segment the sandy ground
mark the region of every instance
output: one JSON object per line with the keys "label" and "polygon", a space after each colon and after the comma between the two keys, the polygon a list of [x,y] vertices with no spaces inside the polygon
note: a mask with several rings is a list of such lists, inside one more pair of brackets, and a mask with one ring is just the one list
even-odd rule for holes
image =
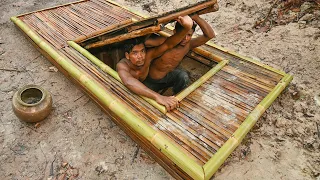
{"label": "sandy ground", "polygon": [[[79,174],[78,179],[171,179],[170,175],[161,167],[140,150],[136,159],[132,161],[137,147],[135,143],[123,132],[85,95],[59,72],[50,71],[51,64],[30,44],[9,20],[11,16],[72,1],[66,0],[58,0],[54,2],[47,0],[38,0],[18,1],[1,0],[0,5],[0,77],[0,179],[47,179],[52,168],[54,176],[65,173],[69,176]],[[319,12],[314,13],[311,21],[302,22],[273,27],[269,32],[259,32],[252,28],[256,20],[266,14],[272,2],[260,0],[228,0],[219,2],[220,10],[214,13],[202,16],[213,26],[217,35],[213,42],[236,51],[294,75],[294,79],[288,88],[271,106],[241,144],[215,175],[215,179],[320,179],[320,139],[317,134],[316,121],[320,125],[320,87],[320,27]],[[11,100],[14,92],[26,84],[39,84],[53,94],[54,108],[49,117],[36,129],[33,124],[23,123],[16,118],[11,109]],[[118,0],[118,2],[146,14],[155,14],[195,2],[193,1],[166,0],[154,1],[140,0],[130,1]],[[68,163],[65,168],[63,163]]]}

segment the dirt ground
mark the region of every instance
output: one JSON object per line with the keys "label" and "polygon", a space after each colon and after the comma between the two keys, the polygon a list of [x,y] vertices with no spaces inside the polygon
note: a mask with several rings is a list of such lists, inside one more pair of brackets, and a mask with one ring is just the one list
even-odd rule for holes
{"label": "dirt ground", "polygon": [[[79,89],[60,73],[48,69],[53,66],[30,44],[9,19],[11,16],[73,1],[67,0],[57,0],[53,2],[48,0],[38,0],[18,1],[1,0],[0,5],[0,143],[0,179],[48,179],[53,171],[53,176],[64,175],[81,179],[173,179],[168,173],[141,150],[134,159],[137,148],[136,144],[122,131],[85,95]],[[261,118],[239,147],[231,155],[215,175],[213,179],[320,179],[320,138],[317,131],[316,123],[320,124],[320,13],[316,11],[310,14],[308,19],[273,27],[268,31],[251,28],[256,21],[267,14],[272,1],[256,0],[226,0],[219,2],[220,11],[202,16],[213,26],[217,36],[213,41],[219,45],[228,48],[294,75],[294,79],[288,88],[273,104]],[[14,92],[26,84],[37,84],[50,91],[53,95],[54,107],[53,111],[45,121],[41,122],[39,127],[19,121],[12,111],[11,100]],[[116,0],[120,3],[145,14],[157,14],[195,1],[163,0],[158,1],[144,0],[136,0],[132,1]]]}

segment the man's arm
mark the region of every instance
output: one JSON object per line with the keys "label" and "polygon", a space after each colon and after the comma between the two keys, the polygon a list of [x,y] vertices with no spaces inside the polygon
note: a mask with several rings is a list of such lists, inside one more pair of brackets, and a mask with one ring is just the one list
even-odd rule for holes
{"label": "man's arm", "polygon": [[178,100],[173,96],[163,96],[152,90],[147,87],[137,79],[132,76],[129,71],[130,71],[126,64],[121,62],[120,61],[117,65],[117,70],[120,77],[124,85],[133,92],[139,95],[141,95],[150,98],[154,100],[160,104],[165,106],[168,111],[172,110],[178,107]]}
{"label": "man's arm", "polygon": [[156,47],[149,50],[148,49],[147,55],[150,55],[150,59],[154,59],[160,56],[166,51],[169,49],[171,49],[181,42],[182,40],[188,32],[192,27],[193,23],[192,19],[188,16],[184,16],[184,17],[179,16],[177,20],[177,22],[181,24],[184,28],[179,32],[178,32],[171,36],[166,39],[161,45]]}
{"label": "man's arm", "polygon": [[211,26],[197,14],[196,14],[192,16],[192,19],[198,24],[201,29],[203,33],[204,34],[195,38],[191,39],[190,44],[190,49],[192,49],[196,47],[200,46],[204,44],[211,39],[215,37],[215,34]]}
{"label": "man's arm", "polygon": [[145,44],[145,48],[146,46],[147,48],[159,46],[164,43],[164,42],[167,38],[163,36],[152,36],[150,37],[146,40],[144,44]]}

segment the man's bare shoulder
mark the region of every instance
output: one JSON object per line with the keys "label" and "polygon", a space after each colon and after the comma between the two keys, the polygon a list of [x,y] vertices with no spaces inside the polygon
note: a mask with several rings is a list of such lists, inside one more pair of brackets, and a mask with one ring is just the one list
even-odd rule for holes
{"label": "man's bare shoulder", "polygon": [[124,58],[122,59],[118,62],[116,67],[117,69],[117,71],[122,70],[127,70],[128,71],[130,69],[129,66],[126,61],[128,61]]}

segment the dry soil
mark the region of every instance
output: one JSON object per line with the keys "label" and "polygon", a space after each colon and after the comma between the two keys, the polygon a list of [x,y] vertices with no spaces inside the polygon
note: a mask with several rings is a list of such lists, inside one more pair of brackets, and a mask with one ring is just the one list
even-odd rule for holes
{"label": "dry soil", "polygon": [[[1,0],[0,5],[0,149],[0,179],[48,179],[52,170],[54,178],[60,175],[74,176],[78,175],[78,179],[171,179],[170,175],[160,166],[145,154],[143,150],[139,151],[137,158],[133,160],[137,147],[135,143],[122,131],[80,90],[59,72],[55,72],[51,65],[25,38],[9,19],[12,16],[52,6],[72,2],[68,0],[57,0],[53,2],[48,0],[36,0],[18,1]],[[320,27],[319,12],[310,13],[311,19],[274,27],[266,32],[252,28],[255,22],[266,15],[272,2],[261,0],[228,0],[219,2],[220,11],[202,16],[213,26],[217,36],[213,41],[222,46],[258,60],[271,66],[281,69],[294,76],[292,83],[273,104],[261,118],[239,147],[231,155],[215,175],[213,179],[320,179],[320,138],[317,131],[316,123],[320,124]],[[29,124],[19,121],[12,111],[11,100],[14,92],[26,84],[37,84],[50,91],[53,96],[54,108],[49,117],[36,128],[34,124]],[[146,0],[116,1],[144,14],[156,14],[196,2],[192,0],[162,0],[156,1]],[[196,33],[201,33],[198,29]]]}

